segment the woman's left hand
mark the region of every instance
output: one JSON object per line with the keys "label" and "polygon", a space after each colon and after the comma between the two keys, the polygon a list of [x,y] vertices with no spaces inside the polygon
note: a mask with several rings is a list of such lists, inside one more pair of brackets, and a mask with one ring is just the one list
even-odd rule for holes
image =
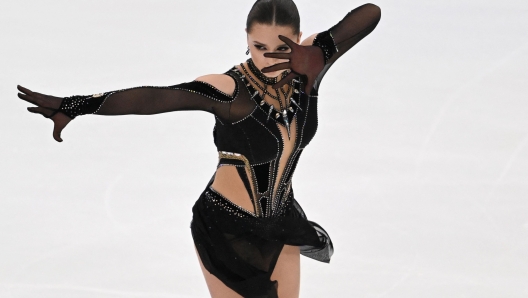
{"label": "woman's left hand", "polygon": [[289,61],[276,64],[262,69],[263,73],[287,69],[292,70],[287,76],[275,84],[273,88],[277,89],[296,77],[303,76],[307,76],[307,81],[304,92],[309,95],[317,76],[323,69],[325,64],[322,49],[316,46],[305,46],[299,45],[285,36],[279,35],[279,39],[286,43],[291,49],[291,53],[282,53],[276,52],[268,53],[264,53],[264,57],[282,59],[288,59]]}
{"label": "woman's left hand", "polygon": [[59,111],[63,98],[47,95],[32,91],[17,84],[17,89],[19,90],[18,97],[32,104],[36,105],[36,107],[28,107],[27,110],[32,113],[40,114],[45,117],[50,119],[54,122],[53,137],[57,142],[62,142],[61,133],[65,127],[72,119],[66,115]]}

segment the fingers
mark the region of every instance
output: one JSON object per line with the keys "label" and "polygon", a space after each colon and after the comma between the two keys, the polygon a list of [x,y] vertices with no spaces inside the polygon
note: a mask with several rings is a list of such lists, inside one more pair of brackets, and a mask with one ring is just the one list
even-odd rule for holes
{"label": "fingers", "polygon": [[72,119],[62,113],[58,113],[58,110],[49,108],[39,107],[28,107],[27,110],[32,113],[40,114],[45,117],[51,119],[54,123],[53,134],[53,138],[58,142],[62,142],[61,133],[64,128]]}
{"label": "fingers", "polygon": [[37,108],[38,107],[28,107],[27,110],[32,113],[38,113]]}
{"label": "fingers", "polygon": [[27,110],[32,113],[40,114],[45,117],[48,118],[50,118],[57,113],[57,110],[41,107],[28,107]]}
{"label": "fingers", "polygon": [[32,97],[26,94],[20,93],[17,94],[19,98],[29,102],[33,104],[36,104],[32,98]]}
{"label": "fingers", "polygon": [[272,72],[285,69],[289,69],[290,67],[290,62],[282,62],[284,63],[280,63],[267,67],[266,67],[261,70],[263,73]]}
{"label": "fingers", "polygon": [[271,58],[286,59],[290,59],[291,53],[280,53],[273,52],[269,53],[264,53],[264,57]]}
{"label": "fingers", "polygon": [[40,114],[44,116],[45,116],[45,110],[47,109],[40,107],[28,107],[27,110],[32,113]]}
{"label": "fingers", "polygon": [[285,78],[284,78],[275,84],[273,86],[274,89],[277,89],[281,87],[285,84],[292,80],[293,79],[299,75],[291,71]]}
{"label": "fingers", "polygon": [[33,92],[30,90],[26,88],[19,85],[17,85],[17,89],[22,92],[26,94],[31,95]]}
{"label": "fingers", "polygon": [[64,127],[62,127],[55,122],[54,128],[53,131],[53,137],[57,142],[61,142],[63,141],[60,135],[61,135],[61,132]]}
{"label": "fingers", "polygon": [[43,94],[29,90],[19,85],[19,90],[27,94],[21,93],[16,94],[19,98],[37,106],[46,108],[50,108],[54,110],[59,108],[63,100],[63,98]]}
{"label": "fingers", "polygon": [[52,118],[54,122],[53,138],[58,142],[62,142],[63,140],[61,137],[61,133],[63,130],[72,119],[68,117],[68,116],[60,112],[55,114]]}
{"label": "fingers", "polygon": [[21,92],[24,92],[22,93],[18,93],[17,95],[19,98],[36,105],[38,105],[36,97],[34,96],[35,94],[34,92],[30,90],[19,85],[17,85],[17,89]]}
{"label": "fingers", "polygon": [[32,113],[40,114],[45,117],[48,118],[54,117],[52,119],[54,122],[53,137],[57,142],[61,142],[63,141],[61,137],[61,132],[65,126],[67,124],[68,120],[65,121],[59,117],[60,115],[54,116],[58,113],[57,112],[56,110],[40,107],[28,107],[27,110]]}
{"label": "fingers", "polygon": [[296,43],[287,37],[282,35],[279,35],[278,37],[289,46],[293,49],[294,47],[299,46]]}

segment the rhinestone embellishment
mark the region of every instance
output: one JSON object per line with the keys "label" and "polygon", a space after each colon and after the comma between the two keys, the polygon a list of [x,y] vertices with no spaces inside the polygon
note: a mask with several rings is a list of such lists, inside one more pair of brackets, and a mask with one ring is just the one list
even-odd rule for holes
{"label": "rhinestone embellishment", "polygon": [[287,131],[288,135],[288,139],[290,139],[290,128],[288,119],[287,110],[283,110],[282,113],[283,118]]}
{"label": "rhinestone embellishment", "polygon": [[293,103],[301,112],[302,110],[297,102],[292,98],[290,98],[291,103]]}
{"label": "rhinestone embellishment", "polygon": [[268,113],[267,120],[265,121],[268,121],[273,111],[273,106],[271,105],[269,110]]}

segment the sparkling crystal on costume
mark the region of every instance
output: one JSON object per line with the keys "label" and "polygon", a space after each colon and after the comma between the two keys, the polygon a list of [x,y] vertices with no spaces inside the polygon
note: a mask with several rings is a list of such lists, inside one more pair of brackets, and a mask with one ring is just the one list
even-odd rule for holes
{"label": "sparkling crystal on costume", "polygon": [[288,118],[287,111],[285,110],[282,111],[282,115],[285,125],[285,126],[287,130],[288,135],[288,139],[290,139],[290,128]]}
{"label": "sparkling crystal on costume", "polygon": [[298,109],[302,111],[302,110],[297,102],[292,98],[290,98],[291,103],[293,103]]}
{"label": "sparkling crystal on costume", "polygon": [[270,108],[268,112],[267,119],[266,121],[268,121],[273,111],[273,107],[274,106],[270,105]]}

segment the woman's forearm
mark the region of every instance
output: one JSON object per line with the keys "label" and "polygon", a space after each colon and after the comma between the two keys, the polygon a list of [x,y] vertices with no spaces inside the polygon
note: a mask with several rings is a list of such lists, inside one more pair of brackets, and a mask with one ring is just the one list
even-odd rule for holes
{"label": "woman's forearm", "polygon": [[313,45],[319,46],[323,51],[325,58],[325,64],[331,64],[334,62],[357,43],[373,31],[379,22],[381,17],[381,10],[376,4],[367,3],[352,10],[338,23],[329,29],[318,34],[313,41]]}

